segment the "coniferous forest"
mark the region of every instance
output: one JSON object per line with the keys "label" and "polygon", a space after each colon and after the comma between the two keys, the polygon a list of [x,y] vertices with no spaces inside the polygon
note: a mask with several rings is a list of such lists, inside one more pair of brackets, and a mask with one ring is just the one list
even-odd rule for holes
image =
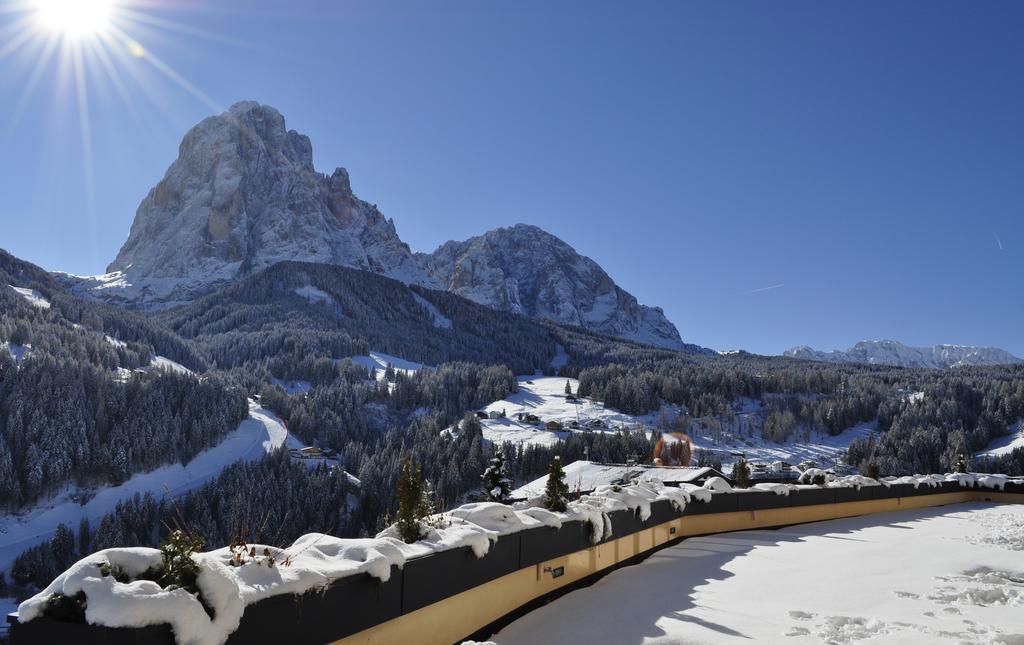
{"label": "coniferous forest", "polygon": [[[75,297],[55,276],[0,252],[0,511],[14,514],[68,489],[87,499],[93,490],[169,464],[185,463],[238,427],[252,399],[279,416],[302,442],[337,452],[339,467],[309,466],[280,451],[259,461],[228,466],[211,483],[176,498],[144,496],[124,501],[98,523],[59,527],[52,539],[21,554],[5,583],[27,588],[44,584],[83,553],[109,546],[155,544],[177,523],[186,523],[216,546],[238,538],[282,545],[311,530],[360,537],[378,532],[398,510],[395,486],[406,456],[420,466],[440,508],[484,497],[481,480],[495,453],[472,412],[517,390],[516,375],[543,373],[579,378],[578,394],[635,416],[651,412],[668,403],[707,423],[731,423],[736,401],[758,401],[762,437],[779,443],[820,431],[832,435],[862,423],[877,423],[878,441],[854,441],[846,460],[863,471],[871,464],[883,475],[951,471],[959,456],[977,453],[1024,418],[1024,366],[931,370],[810,362],[742,353],[721,355],[693,346],[677,353],[493,310],[448,293],[434,292],[354,269],[285,262],[184,306],[155,312],[132,311]],[[505,470],[516,486],[546,473],[556,454],[565,465],[582,458],[620,463],[632,456],[648,459],[657,435],[579,432],[554,447],[505,447]],[[377,350],[431,366],[412,373],[391,369],[380,379],[349,358]],[[971,463],[971,469],[1024,474],[1024,449],[999,458]],[[48,306],[33,303],[6,285],[35,290]],[[158,355],[182,365],[178,370],[152,367]],[[290,393],[279,385],[283,380],[306,385]],[[570,359],[556,370],[551,361],[562,352]]]}

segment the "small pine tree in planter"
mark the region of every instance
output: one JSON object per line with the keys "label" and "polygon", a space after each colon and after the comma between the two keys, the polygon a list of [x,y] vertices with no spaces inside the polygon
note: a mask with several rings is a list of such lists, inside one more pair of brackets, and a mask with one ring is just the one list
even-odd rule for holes
{"label": "small pine tree in planter", "polygon": [[192,554],[197,552],[202,548],[204,541],[201,537],[193,535],[180,529],[171,532],[164,543],[159,548],[161,554],[162,566],[160,583],[165,587],[179,587],[192,592],[198,592],[196,582],[199,571],[199,564],[192,558]]}
{"label": "small pine tree in planter", "polygon": [[506,504],[511,496],[511,487],[512,483],[508,476],[508,471],[504,449],[504,445],[499,445],[490,461],[488,466],[482,476],[482,486],[487,500]]}
{"label": "small pine tree in planter", "polygon": [[873,457],[869,458],[861,469],[863,475],[869,478],[877,480],[880,478],[880,467],[877,461]]}
{"label": "small pine tree in planter", "polygon": [[965,457],[962,453],[957,455],[956,461],[954,467],[954,472],[963,474],[968,472],[968,467],[967,462]]}
{"label": "small pine tree in planter", "polygon": [[545,492],[544,503],[545,508],[552,511],[559,512],[563,512],[567,510],[567,504],[568,486],[565,481],[565,474],[562,468],[560,457],[556,455],[553,458],[549,466],[548,479]]}
{"label": "small pine tree in planter", "polygon": [[733,467],[732,477],[735,481],[738,488],[747,488],[751,487],[750,469],[749,465],[744,457],[740,457]]}
{"label": "small pine tree in planter", "polygon": [[408,456],[402,459],[402,469],[397,485],[397,489],[399,506],[395,525],[401,539],[405,542],[411,544],[424,537],[425,533],[423,522],[430,514],[430,504],[422,477],[421,470]]}

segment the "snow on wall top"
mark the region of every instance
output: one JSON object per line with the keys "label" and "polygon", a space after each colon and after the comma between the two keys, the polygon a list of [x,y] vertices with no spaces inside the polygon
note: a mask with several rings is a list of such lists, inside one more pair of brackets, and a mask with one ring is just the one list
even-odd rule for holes
{"label": "snow on wall top", "polygon": [[[498,537],[538,526],[559,527],[565,521],[589,522],[595,544],[611,536],[610,511],[632,510],[644,521],[650,516],[653,501],[668,500],[680,511],[696,499],[707,503],[714,494],[748,494],[731,488],[726,481],[714,478],[703,488],[683,483],[677,488],[667,488],[660,482],[642,482],[626,486],[603,486],[571,503],[564,514],[543,509],[539,498],[509,506],[496,503],[469,504],[431,518],[426,538],[410,545],[398,540],[393,526],[371,539],[343,539],[320,534],[307,534],[285,549],[266,545],[254,545],[258,556],[237,559],[240,552],[225,548],[192,556],[201,565],[197,583],[205,602],[215,610],[212,619],[197,598],[183,589],[165,589],[150,580],[120,582],[101,572],[105,562],[118,566],[132,578],[161,563],[159,550],[146,548],[109,549],[87,556],[55,579],[46,589],[19,605],[18,619],[24,623],[42,615],[49,597],[55,593],[72,595],[82,591],[87,595],[86,618],[89,623],[114,627],[137,627],[166,622],[172,626],[177,642],[186,645],[213,645],[224,642],[237,627],[246,606],[273,595],[302,593],[325,586],[338,579],[363,572],[386,582],[394,566],[401,568],[408,559],[469,546],[477,557],[483,557]],[[862,477],[840,478],[825,484],[835,487],[908,483],[936,486],[943,481],[1001,489],[1010,478],[1001,475],[953,474],[891,478],[879,482]],[[800,486],[777,484],[758,489],[784,496]]]}

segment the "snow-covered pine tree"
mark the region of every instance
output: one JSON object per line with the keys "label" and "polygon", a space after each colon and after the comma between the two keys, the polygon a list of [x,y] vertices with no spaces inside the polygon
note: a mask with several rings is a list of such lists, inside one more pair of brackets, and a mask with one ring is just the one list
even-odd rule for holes
{"label": "snow-covered pine tree", "polygon": [[956,461],[954,467],[954,471],[957,473],[967,473],[968,467],[964,454],[961,453],[957,455]]}
{"label": "snow-covered pine tree", "polygon": [[503,444],[499,444],[482,476],[482,486],[487,499],[493,502],[505,503],[510,499],[512,483],[508,476],[508,468]]}
{"label": "snow-covered pine tree", "polygon": [[565,384],[564,393],[567,395],[572,395],[572,390],[571,383],[568,379]]}
{"label": "snow-covered pine tree", "polygon": [[550,463],[544,501],[545,508],[552,511],[563,512],[567,509],[568,497],[568,487],[565,481],[565,474],[561,464],[560,456],[555,455]]}

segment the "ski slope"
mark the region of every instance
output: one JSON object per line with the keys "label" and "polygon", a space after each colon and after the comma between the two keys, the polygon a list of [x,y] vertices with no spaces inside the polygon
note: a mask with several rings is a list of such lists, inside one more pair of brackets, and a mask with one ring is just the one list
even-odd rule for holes
{"label": "ski slope", "polygon": [[1011,427],[1011,433],[1005,436],[994,439],[983,451],[976,453],[975,457],[999,457],[1010,454],[1015,450],[1024,448],[1024,419]]}
{"label": "ski slope", "polygon": [[366,356],[354,356],[349,359],[354,363],[375,371],[375,377],[378,381],[384,378],[387,366],[390,365],[394,368],[396,372],[402,372],[408,375],[412,375],[417,371],[426,367],[422,364],[380,352],[372,351]]}
{"label": "ski slope", "polygon": [[38,291],[27,288],[16,287],[12,285],[8,286],[25,298],[32,305],[42,309],[50,309],[52,304],[41,295]]}
{"label": "ski slope", "polygon": [[814,523],[775,530],[749,531],[692,538],[659,552],[639,564],[613,572],[590,587],[575,591],[522,617],[490,638],[499,645],[623,643],[672,644],[767,643],[801,645],[806,644],[891,643],[932,645],[946,643],[1024,643],[1024,557],[1024,515],[1017,506],[986,503],[969,503]]}
{"label": "ski slope", "polygon": [[172,464],[147,473],[137,474],[119,486],[101,487],[83,506],[72,499],[77,491],[71,489],[24,512],[13,515],[0,515],[0,572],[7,571],[17,556],[25,550],[52,537],[57,526],[62,522],[77,532],[79,520],[86,516],[95,528],[102,516],[112,511],[118,502],[139,494],[150,493],[161,499],[168,489],[173,496],[182,495],[212,480],[228,465],[241,461],[255,461],[278,447],[301,448],[306,446],[288,433],[282,421],[272,413],[250,400],[248,417],[219,444],[200,453],[186,465]]}

